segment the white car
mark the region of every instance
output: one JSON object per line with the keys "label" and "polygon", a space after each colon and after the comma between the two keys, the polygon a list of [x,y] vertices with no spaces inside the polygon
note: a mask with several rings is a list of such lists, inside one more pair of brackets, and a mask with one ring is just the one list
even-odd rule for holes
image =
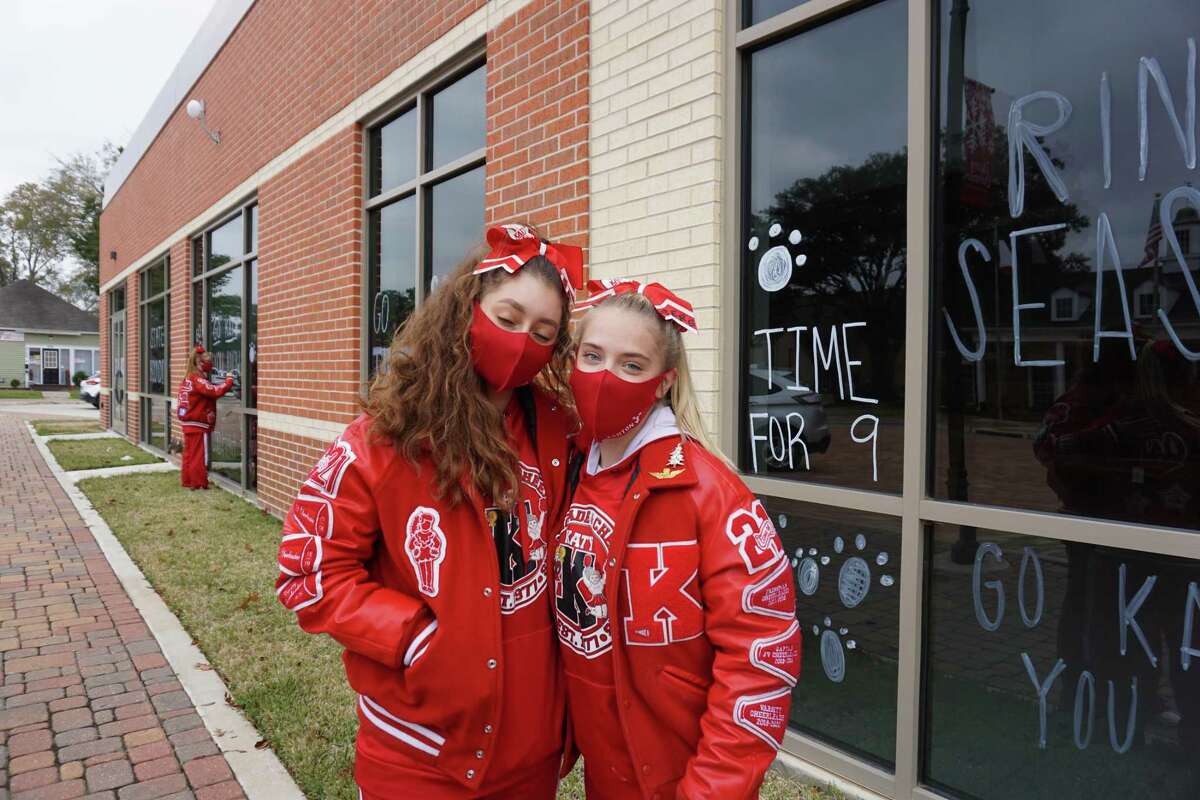
{"label": "white car", "polygon": [[97,408],[99,407],[100,387],[100,376],[98,372],[94,372],[91,376],[80,382],[79,389],[79,398]]}
{"label": "white car", "polygon": [[[748,372],[751,377],[748,401],[748,413],[753,414],[768,414],[767,418],[755,417],[753,433],[757,436],[770,436],[771,417],[786,431],[795,429],[796,423],[794,419],[789,423],[788,415],[799,414],[803,421],[803,430],[800,437],[809,453],[825,453],[830,446],[831,434],[820,394],[795,388],[796,383],[791,373],[779,370],[768,373],[767,369],[751,368]],[[766,463],[775,468],[787,465],[787,458],[777,459],[772,457],[769,447],[764,446],[759,438],[759,444],[765,452]],[[763,384],[769,383],[769,388]]]}

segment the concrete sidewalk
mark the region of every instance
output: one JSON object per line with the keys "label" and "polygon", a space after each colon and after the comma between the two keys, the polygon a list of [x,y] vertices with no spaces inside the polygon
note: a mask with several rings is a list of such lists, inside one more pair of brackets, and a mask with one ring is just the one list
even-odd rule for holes
{"label": "concrete sidewalk", "polygon": [[82,797],[115,800],[151,800],[155,798],[222,800],[245,796],[189,698],[75,508],[36,449],[20,419],[0,413],[0,653],[3,657],[3,684],[0,688],[0,800],[51,800]]}

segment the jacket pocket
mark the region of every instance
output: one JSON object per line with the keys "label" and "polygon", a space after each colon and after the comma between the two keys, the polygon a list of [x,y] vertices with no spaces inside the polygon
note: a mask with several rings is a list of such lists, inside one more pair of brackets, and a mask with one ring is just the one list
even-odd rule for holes
{"label": "jacket pocket", "polygon": [[438,622],[436,617],[414,635],[402,658],[402,666],[406,669],[414,669],[420,664],[427,660],[428,652],[435,640],[435,636],[438,629]]}
{"label": "jacket pocket", "polygon": [[660,682],[668,686],[677,688],[706,701],[708,691],[712,681],[706,680],[687,671],[672,665],[665,665],[660,668],[659,676]]}
{"label": "jacket pocket", "polygon": [[385,739],[405,746],[434,759],[438,757],[445,742],[444,736],[429,727],[407,720],[386,708],[366,695],[359,695],[358,708],[364,725],[369,725],[377,734],[381,734]]}

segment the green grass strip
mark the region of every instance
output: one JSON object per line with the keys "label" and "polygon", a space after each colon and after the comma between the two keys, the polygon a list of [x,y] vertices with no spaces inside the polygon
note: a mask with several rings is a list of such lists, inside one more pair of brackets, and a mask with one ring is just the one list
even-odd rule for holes
{"label": "green grass strip", "polygon": [[63,470],[72,471],[155,463],[163,460],[121,438],[113,437],[100,439],[51,441],[46,444]]}

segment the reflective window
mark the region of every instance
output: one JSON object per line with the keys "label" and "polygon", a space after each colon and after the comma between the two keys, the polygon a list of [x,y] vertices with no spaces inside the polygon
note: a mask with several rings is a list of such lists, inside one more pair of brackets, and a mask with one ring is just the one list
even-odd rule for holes
{"label": "reflective window", "polygon": [[745,472],[859,488],[900,491],[901,479],[906,252],[906,4],[900,0],[889,0],[753,52],[746,61],[749,74],[744,234],[741,240],[743,312],[740,465]]}
{"label": "reflective window", "polygon": [[[254,256],[258,246],[258,206],[251,203],[229,222],[193,240],[193,254],[198,263],[216,265],[192,278],[192,316],[194,343],[205,345],[213,363],[212,381],[220,383],[228,376],[233,378],[233,389],[217,401],[217,422],[211,441],[212,470],[236,482],[244,488],[254,490],[257,470],[244,469],[243,454],[255,458],[257,425],[247,422],[255,416],[258,397],[258,261]],[[215,241],[240,243],[246,250],[223,260],[204,251],[205,244]]]}
{"label": "reflective window", "polygon": [[210,270],[218,268],[232,261],[239,260],[244,252],[244,232],[242,216],[240,215],[209,233],[206,269]]}
{"label": "reflective window", "polygon": [[418,112],[414,108],[393,120],[371,131],[371,150],[373,158],[371,182],[371,196],[400,186],[412,180],[417,175],[417,124]]}
{"label": "reflective window", "polygon": [[[486,66],[480,65],[445,86],[420,89],[406,111],[367,131],[368,164],[367,233],[367,306],[363,312],[369,326],[365,354],[370,375],[382,367],[395,332],[415,307],[419,296],[432,290],[483,238],[484,167]],[[437,170],[474,153],[471,162],[455,166],[455,174]],[[418,141],[423,131],[425,154],[418,158]]]}
{"label": "reflective window", "polygon": [[484,168],[482,166],[434,186],[431,191],[431,231],[429,236],[432,252],[431,266],[432,270],[431,288],[435,288],[440,280],[450,274],[474,246],[480,243],[484,220]]}
{"label": "reflective window", "polygon": [[144,305],[143,326],[142,330],[144,354],[145,373],[143,381],[144,390],[152,394],[165,395],[168,391],[166,384],[168,380],[167,367],[167,337],[166,333],[167,307],[163,299]]}
{"label": "reflective window", "polygon": [[797,6],[804,4],[808,0],[743,0],[743,25],[749,25],[756,24]]}
{"label": "reflective window", "polygon": [[900,522],[884,516],[781,499],[766,497],[762,500],[785,546],[796,587],[797,613],[803,637],[801,678],[793,695],[790,725],[847,751],[890,768],[895,762],[895,745],[899,606]]}
{"label": "reflective window", "polygon": [[[939,127],[935,241],[932,257],[935,402],[932,492],[942,498],[1196,529],[1200,520],[1200,390],[1193,354],[1200,355],[1200,296],[1196,290],[1200,255],[1184,248],[1200,224],[1193,130],[1188,115],[1190,33],[1200,25],[1200,7],[1175,0],[1149,0],[1139,4],[982,0],[967,4],[944,0],[940,4]],[[968,558],[972,548],[966,540],[956,557]]]}
{"label": "reflective window", "polygon": [[446,87],[431,95],[431,169],[435,169],[484,147],[486,131],[485,117],[486,105],[486,66],[482,65],[475,70]]}
{"label": "reflective window", "polygon": [[1108,797],[1194,798],[1200,786],[1200,668],[1200,614],[1200,561],[981,530],[967,567],[959,566],[951,556],[962,535],[952,526],[935,526],[929,547],[925,687],[926,736],[922,779],[954,795],[990,800],[1067,800]]}
{"label": "reflective window", "polygon": [[416,199],[411,195],[400,201],[369,213],[369,233],[371,252],[370,296],[372,300],[369,320],[370,332],[371,372],[379,369],[390,345],[396,328],[403,322],[415,307],[416,247]]}

